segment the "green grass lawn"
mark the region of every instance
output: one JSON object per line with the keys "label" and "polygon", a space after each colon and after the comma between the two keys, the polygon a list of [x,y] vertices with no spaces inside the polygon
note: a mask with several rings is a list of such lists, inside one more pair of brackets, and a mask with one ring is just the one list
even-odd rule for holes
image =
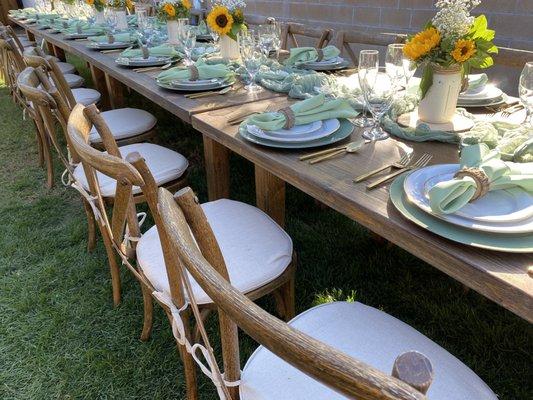
{"label": "green grass lawn", "polygon": [[[123,302],[118,308],[112,308],[110,281],[105,253],[100,241],[95,252],[86,253],[86,216],[77,193],[58,184],[51,190],[44,188],[45,172],[37,165],[37,150],[31,121],[22,121],[22,112],[14,105],[3,87],[0,91],[0,286],[0,399],[181,399],[185,393],[181,366],[168,322],[159,308],[156,312],[152,339],[143,343],[138,339],[142,324],[142,304],[139,286],[129,273],[123,272]],[[354,297],[359,301],[386,311],[418,329],[462,360],[484,379],[503,400],[533,399],[532,370],[533,339],[530,324],[472,291],[466,292],[462,286],[437,270],[396,247],[383,247],[376,244],[365,229],[336,212],[317,208],[313,199],[293,188],[287,188],[287,231],[292,236],[299,259],[297,278],[297,311],[304,311],[318,302]],[[206,202],[206,188],[200,135],[164,111],[133,94],[127,97],[130,103],[154,112],[160,121],[158,142],[181,152],[190,160],[190,184]],[[235,155],[231,160],[232,198],[254,204],[253,166]],[[210,381],[200,379],[201,399],[217,399]],[[256,346],[250,339],[244,339],[242,353],[244,360]],[[260,305],[272,311],[272,303],[265,299]],[[211,321],[210,330],[215,333],[217,327]],[[57,162],[57,174],[62,173]]]}

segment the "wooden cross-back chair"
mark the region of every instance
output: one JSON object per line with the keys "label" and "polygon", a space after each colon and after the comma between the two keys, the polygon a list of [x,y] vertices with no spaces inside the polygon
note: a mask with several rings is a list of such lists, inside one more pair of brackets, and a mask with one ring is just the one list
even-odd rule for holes
{"label": "wooden cross-back chair", "polygon": [[206,10],[204,9],[198,9],[194,8],[189,11],[190,18],[190,21],[192,25],[197,25],[206,18]]}
{"label": "wooden cross-back chair", "polygon": [[[157,205],[160,218],[156,220],[162,233],[169,274],[179,275],[189,299],[186,270],[213,299],[223,317],[220,328],[222,340],[228,340],[227,347],[236,346],[236,325],[262,345],[247,362],[240,377],[240,391],[232,394],[236,400],[240,394],[240,400],[271,399],[339,400],[346,398],[373,400],[424,399],[438,400],[467,399],[497,400],[496,396],[481,379],[451,354],[409,326],[379,310],[358,303],[334,302],[315,307],[298,316],[288,324],[277,319],[250,301],[228,282],[215,256],[216,247],[209,252],[199,251],[195,243],[200,238],[206,239],[213,235],[204,216],[204,224],[192,224],[202,212],[190,190],[184,188],[174,196],[165,189],[159,189]],[[240,366],[237,347],[234,352],[226,351],[233,358],[223,360],[226,371]]]}
{"label": "wooden cross-back chair", "polygon": [[528,50],[508,48],[502,47],[498,47],[498,54],[493,55],[495,65],[499,65],[509,67],[513,67],[522,68],[528,62],[533,61],[533,51]]}
{"label": "wooden cross-back chair", "polygon": [[333,42],[338,49],[346,52],[355,66],[358,66],[358,58],[350,45],[356,44],[378,46],[387,46],[394,43],[404,43],[407,37],[407,35],[395,33],[383,33],[352,30],[348,31],[338,31],[335,36]]}
{"label": "wooden cross-back chair", "polygon": [[245,22],[247,26],[255,26],[275,23],[276,19],[272,17],[268,17],[257,15],[248,15],[247,13]]}
{"label": "wooden cross-back chair", "polygon": [[[98,172],[117,179],[118,184],[111,219],[102,218],[108,247],[114,249],[141,282],[145,304],[145,321],[142,338],[147,338],[150,332],[152,315],[151,292],[158,292],[157,299],[171,317],[172,311],[168,304],[186,304],[177,279],[166,268],[164,259],[168,257],[158,235],[158,229],[154,226],[141,235],[134,206],[131,197],[133,185],[141,187],[154,219],[158,220],[157,197],[158,185],[148,165],[140,153],[135,152],[128,154],[124,160],[115,148],[102,153],[87,144],[87,134],[92,122],[102,127],[95,108],[77,105],[70,116],[68,131],[72,147],[84,166],[92,193],[95,189],[96,205],[104,217],[104,204],[98,191]],[[268,261],[258,262],[253,252],[261,246],[264,250],[262,257],[274,259],[276,263],[284,263],[282,269],[262,280],[260,285],[255,284],[245,291],[248,298],[254,300],[269,294],[274,295],[278,311],[283,318],[290,319],[294,314],[294,274],[295,264],[293,260],[292,243],[280,227],[263,213],[254,207],[226,199],[204,204],[213,222],[220,228],[218,238],[213,236],[199,237],[198,245],[206,254],[214,251],[220,262],[224,262],[224,257],[228,257],[228,267],[224,266],[227,275],[236,278],[233,258],[216,244],[219,239],[236,252],[241,263],[245,264],[247,276],[262,276]],[[216,307],[208,297],[204,296],[199,302],[199,318],[194,330],[186,322],[183,331],[184,336],[188,341],[201,336],[206,339],[203,322]],[[179,340],[187,383],[187,398],[192,400],[197,398],[195,369],[192,360],[186,350],[191,348]],[[161,258],[160,268],[167,283],[163,285],[154,272],[156,268],[151,262]],[[239,368],[227,369],[226,379],[238,380]],[[284,243],[291,244],[286,250],[270,249],[269,243],[260,243],[269,240],[278,248]],[[140,238],[127,246],[123,241],[126,230],[128,237],[134,236]],[[174,303],[161,300],[160,295],[173,297]],[[192,226],[203,226],[205,220],[191,221]],[[249,241],[242,249],[234,250],[243,240]],[[231,230],[233,238],[222,237],[221,231],[227,233]],[[129,263],[135,255],[137,262],[137,269]],[[107,145],[110,139],[104,128],[103,133]],[[225,341],[225,351],[235,351],[234,346],[228,347]],[[246,232],[259,232],[259,236],[251,237]],[[194,296],[203,294],[199,286]],[[248,218],[252,212],[255,219]],[[282,244],[277,235],[282,235]],[[242,231],[244,225],[248,231]]]}
{"label": "wooden cross-back chair", "polygon": [[4,73],[6,84],[12,97],[14,102],[23,108],[26,108],[26,103],[21,96],[16,83],[18,74],[25,68],[25,64],[21,54],[13,39],[4,34],[5,35],[0,35],[0,51],[2,55],[2,58]]}
{"label": "wooden cross-back chair", "polygon": [[322,48],[328,44],[331,40],[333,35],[333,30],[329,29],[315,28],[311,28],[303,24],[289,22],[283,24],[281,39],[281,49],[288,50],[292,47],[297,47],[299,46],[297,37],[299,36],[311,39],[315,39],[315,48]]}

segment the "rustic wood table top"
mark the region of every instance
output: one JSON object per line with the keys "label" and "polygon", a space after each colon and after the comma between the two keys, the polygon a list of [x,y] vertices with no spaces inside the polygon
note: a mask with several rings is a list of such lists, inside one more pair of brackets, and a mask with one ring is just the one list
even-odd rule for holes
{"label": "rustic wood table top", "polygon": [[[385,141],[367,145],[357,153],[344,155],[312,166],[297,159],[310,151],[291,151],[265,148],[247,142],[238,135],[238,125],[228,125],[228,118],[249,111],[264,111],[268,106],[283,107],[292,102],[284,96],[265,90],[251,97],[242,89],[226,95],[193,100],[185,99],[182,94],[165,90],[157,86],[154,79],[158,72],[137,73],[117,65],[114,60],[119,53],[105,54],[86,48],[87,41],[66,41],[61,34],[50,34],[15,21],[25,29],[44,38],[50,43],[85,60],[192,125],[206,137],[251,161],[258,167],[294,186],[439,269],[445,273],[530,322],[533,322],[533,279],[528,274],[528,268],[533,266],[533,255],[504,253],[480,249],[456,243],[438,236],[419,227],[402,217],[389,200],[388,185],[368,192],[365,183],[353,184],[354,177],[369,170],[399,159],[401,148],[412,147],[416,154],[430,153],[434,156],[430,164],[459,162],[457,145],[430,142],[421,143],[403,142],[392,138]],[[352,139],[360,138],[360,131],[352,133]]]}

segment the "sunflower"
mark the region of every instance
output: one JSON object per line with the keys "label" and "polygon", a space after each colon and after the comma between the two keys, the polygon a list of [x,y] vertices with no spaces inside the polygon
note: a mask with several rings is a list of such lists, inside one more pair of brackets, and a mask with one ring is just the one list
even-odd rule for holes
{"label": "sunflower", "polygon": [[176,13],[175,9],[173,5],[169,3],[167,3],[163,5],[163,9],[166,14],[170,17],[174,17]]}
{"label": "sunflower", "polygon": [[216,32],[220,35],[227,35],[231,31],[233,23],[233,18],[226,7],[222,6],[214,6],[210,12],[207,17],[207,22],[211,29]]}
{"label": "sunflower", "polygon": [[243,11],[240,9],[235,9],[232,15],[235,23],[241,24],[244,23],[244,18]]}
{"label": "sunflower", "polygon": [[476,48],[475,43],[471,40],[460,39],[456,42],[455,47],[451,54],[455,61],[459,63],[465,62],[471,58],[476,52]]}
{"label": "sunflower", "polygon": [[94,0],[86,0],[86,2],[87,4],[92,6],[93,4],[94,6]]}
{"label": "sunflower", "polygon": [[190,0],[181,0],[181,4],[188,10],[190,10],[192,8],[192,4]]}
{"label": "sunflower", "polygon": [[134,6],[133,2],[131,1],[133,0],[126,0],[125,3],[126,8],[130,10],[133,10]]}
{"label": "sunflower", "polygon": [[417,60],[423,56],[427,55],[433,49],[438,46],[441,40],[441,36],[437,29],[432,27],[418,33],[412,38],[408,41],[404,47],[404,53],[407,58],[413,61]]}

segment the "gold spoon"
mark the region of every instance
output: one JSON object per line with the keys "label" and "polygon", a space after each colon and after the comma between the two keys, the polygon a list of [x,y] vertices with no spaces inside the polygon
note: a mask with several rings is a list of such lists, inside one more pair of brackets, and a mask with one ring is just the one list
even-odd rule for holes
{"label": "gold spoon", "polygon": [[308,164],[314,164],[333,157],[344,153],[354,153],[361,149],[366,142],[362,139],[359,139],[359,140],[352,142],[348,144],[343,148],[328,154],[310,160]]}

